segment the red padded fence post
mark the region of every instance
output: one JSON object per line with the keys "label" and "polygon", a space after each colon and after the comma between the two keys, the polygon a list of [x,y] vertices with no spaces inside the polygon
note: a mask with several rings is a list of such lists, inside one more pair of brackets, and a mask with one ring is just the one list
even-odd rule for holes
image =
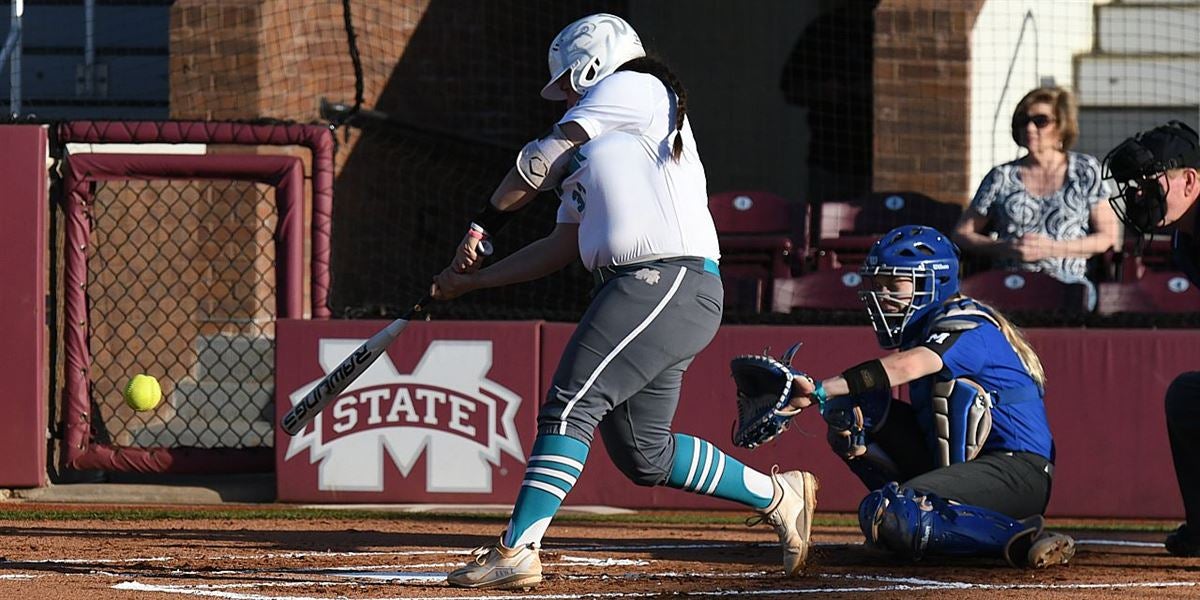
{"label": "red padded fence post", "polygon": [[0,126],[0,179],[5,187],[0,199],[0,276],[0,306],[0,331],[4,331],[4,343],[0,345],[0,363],[5,365],[5,392],[0,400],[5,415],[0,424],[0,487],[38,487],[46,484],[47,376],[46,261],[48,205],[46,184],[47,131],[42,125]]}

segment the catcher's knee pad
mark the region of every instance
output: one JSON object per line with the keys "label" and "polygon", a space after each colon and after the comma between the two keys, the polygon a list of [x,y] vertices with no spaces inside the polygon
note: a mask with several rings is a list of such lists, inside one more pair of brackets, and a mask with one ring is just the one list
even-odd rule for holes
{"label": "catcher's knee pad", "polygon": [[891,483],[867,497],[859,507],[860,524],[869,542],[914,560],[919,560],[927,555],[974,556],[1003,556],[1013,538],[1029,534],[1030,525],[989,509],[948,501],[931,494],[922,496],[912,490]]}
{"label": "catcher's knee pad", "polygon": [[885,495],[884,490],[889,486],[895,487],[896,483],[890,483],[884,487],[871,492],[861,501],[858,510],[859,524],[868,545],[879,546],[878,525],[883,512],[887,509],[890,496]]}
{"label": "catcher's knee pad", "polygon": [[933,425],[930,429],[934,454],[942,467],[971,460],[977,456],[982,449],[991,430],[992,422],[991,412],[993,404],[990,394],[981,386],[965,377],[936,383],[932,386],[931,402]]}

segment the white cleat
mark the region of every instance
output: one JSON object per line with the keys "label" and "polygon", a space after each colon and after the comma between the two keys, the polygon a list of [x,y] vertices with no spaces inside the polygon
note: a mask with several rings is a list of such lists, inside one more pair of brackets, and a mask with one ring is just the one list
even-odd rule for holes
{"label": "white cleat", "polygon": [[479,547],[472,551],[474,559],[462,567],[448,574],[447,583],[453,587],[484,589],[513,589],[533,587],[542,581],[542,568],[537,545],[533,543],[516,548],[506,548],[501,541],[493,545]]}
{"label": "white cleat", "polygon": [[766,522],[774,528],[779,538],[783,554],[783,565],[785,573],[790,576],[798,576],[803,569],[809,554],[812,522],[816,504],[816,493],[819,486],[817,478],[810,472],[791,471],[780,474],[773,472],[771,476],[776,488],[775,495],[770,505],[761,512],[761,519],[757,522]]}
{"label": "white cleat", "polygon": [[1037,569],[1053,566],[1067,564],[1074,555],[1076,550],[1074,539],[1067,535],[1053,532],[1043,531],[1033,542],[1027,554],[1027,567]]}

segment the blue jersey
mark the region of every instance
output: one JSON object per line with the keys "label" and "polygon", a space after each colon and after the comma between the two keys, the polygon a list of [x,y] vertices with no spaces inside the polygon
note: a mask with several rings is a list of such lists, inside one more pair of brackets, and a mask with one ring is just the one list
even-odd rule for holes
{"label": "blue jersey", "polygon": [[940,372],[918,379],[910,384],[910,398],[919,423],[929,438],[933,419],[931,405],[932,387],[935,382],[964,377],[975,382],[991,393],[994,404],[992,412],[992,429],[983,447],[983,452],[1005,451],[1034,453],[1054,461],[1054,445],[1045,411],[1043,391],[1026,371],[1016,352],[995,323],[985,316],[959,314],[952,316],[959,326],[952,328],[938,327],[938,315],[934,315],[924,340],[914,345],[926,347],[939,355],[945,365]]}

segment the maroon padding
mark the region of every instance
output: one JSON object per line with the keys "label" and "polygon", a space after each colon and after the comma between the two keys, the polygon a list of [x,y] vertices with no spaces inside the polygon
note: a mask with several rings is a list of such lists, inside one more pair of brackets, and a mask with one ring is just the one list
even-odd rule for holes
{"label": "maroon padding", "polygon": [[50,213],[47,197],[46,174],[47,131],[39,125],[5,125],[0,128],[0,179],[4,187],[0,200],[0,298],[0,329],[3,333],[3,342],[0,346],[0,364],[4,365],[4,394],[0,398],[0,408],[4,416],[0,424],[0,488],[41,487],[46,481],[46,435],[49,404],[47,378],[46,285],[47,217]]}
{"label": "maroon padding", "polygon": [[66,317],[65,338],[64,437],[65,463],[69,468],[123,471],[189,473],[269,471],[274,463],[270,451],[187,448],[122,448],[91,443],[90,426],[90,353],[88,347],[89,316],[87,308],[87,251],[90,241],[89,205],[93,202],[92,185],[94,181],[113,180],[213,179],[250,181],[275,186],[279,224],[275,231],[277,272],[276,318],[302,318],[303,212],[304,199],[302,162],[297,157],[266,155],[181,155],[79,154],[68,157],[64,186],[66,195],[65,284],[64,301]]}
{"label": "maroon padding", "polygon": [[[1047,375],[1046,411],[1058,450],[1049,515],[1069,517],[1180,518],[1183,514],[1161,407],[1166,388],[1179,373],[1195,369],[1195,357],[1200,354],[1200,330],[1033,329],[1024,331],[1039,354]],[[671,430],[707,439],[735,459],[759,471],[802,469],[816,473],[821,483],[818,501],[821,511],[854,512],[868,491],[826,443],[826,426],[816,410],[805,410],[777,440],[752,451],[733,447],[728,438],[736,412],[736,391],[728,371],[732,356],[769,351],[776,356],[796,342],[803,341],[793,365],[820,378],[883,354],[870,327],[725,325],[697,357],[683,378],[681,396]],[[512,504],[526,465],[506,452],[493,463],[491,485],[481,485],[479,493],[447,493],[430,488],[427,473],[479,460],[479,451],[434,456],[416,443],[400,448],[379,437],[366,446],[331,447],[329,438],[288,438],[281,433],[276,445],[281,500],[370,503],[454,502]],[[485,375],[523,398],[515,422],[522,452],[528,453],[536,434],[536,407],[553,390],[553,373],[576,326],[566,323],[435,322],[414,324],[388,353],[398,376],[409,378],[434,340],[492,340],[495,362]],[[616,468],[596,435],[583,474],[566,499],[565,505],[601,505],[682,510],[706,509],[746,510],[731,502],[659,486],[635,486]],[[382,321],[280,321],[276,409],[283,410],[288,397],[324,375],[318,350],[320,339],[363,339],[387,324]],[[365,473],[383,482],[379,491],[319,490],[316,486],[320,469]],[[415,422],[403,440],[422,440],[424,422]],[[344,407],[362,414],[370,409],[347,394]],[[322,432],[332,430],[332,411],[325,412]],[[523,327],[539,332],[539,341],[532,342]],[[530,376],[540,382],[529,391]]]}
{"label": "maroon padding", "polygon": [[1087,287],[1083,284],[1070,284],[1062,282],[1044,273],[997,270],[991,270],[972,275],[961,282],[961,290],[963,294],[983,301],[1000,310],[1059,310],[1078,313],[1087,312]]}
{"label": "maroon padding", "polygon": [[126,122],[122,121],[73,121],[60,124],[57,133],[59,142],[104,143],[190,143],[256,145],[296,145],[308,148],[312,153],[312,241],[311,274],[312,317],[325,319],[332,316],[328,305],[330,285],[330,260],[334,165],[334,142],[330,128],[318,125],[286,124],[260,124],[195,121]]}

